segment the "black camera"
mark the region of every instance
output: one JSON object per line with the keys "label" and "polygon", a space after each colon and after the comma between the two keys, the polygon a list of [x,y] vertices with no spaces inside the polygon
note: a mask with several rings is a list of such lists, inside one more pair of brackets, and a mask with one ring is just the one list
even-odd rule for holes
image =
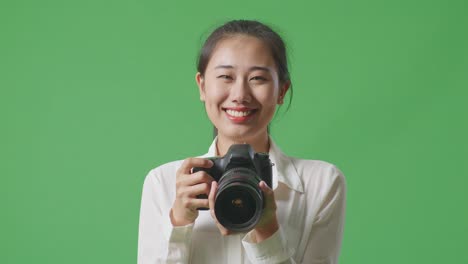
{"label": "black camera", "polygon": [[[218,188],[215,200],[215,214],[220,224],[231,231],[238,232],[244,232],[253,229],[258,222],[262,214],[264,206],[264,199],[263,194],[258,185],[260,181],[264,180],[271,189],[272,185],[272,164],[267,153],[255,153],[252,147],[248,144],[234,144],[229,149],[227,153],[224,157],[217,157],[207,158],[213,161],[214,165],[210,168],[193,167],[192,172],[205,171],[218,182]],[[206,199],[207,195],[200,195],[196,197]],[[206,210],[209,208],[197,208],[200,210]]]}

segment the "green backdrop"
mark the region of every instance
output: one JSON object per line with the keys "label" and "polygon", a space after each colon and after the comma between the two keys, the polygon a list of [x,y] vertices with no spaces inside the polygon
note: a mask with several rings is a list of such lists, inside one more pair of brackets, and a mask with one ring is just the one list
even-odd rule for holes
{"label": "green backdrop", "polygon": [[468,263],[467,135],[468,69],[468,6],[465,0],[393,1],[368,0],[352,1],[159,1],[153,0],[121,1],[71,1],[46,0],[42,1],[1,1],[0,6],[0,93],[1,253],[0,263],[136,263],[139,208],[143,180],[149,170],[165,162],[205,153],[211,141],[212,128],[201,104],[194,79],[196,56],[203,39],[214,27],[232,18],[258,19],[271,25],[283,35],[289,46],[294,95],[291,110],[275,118],[271,132],[280,147],[290,155],[329,161],[339,166],[345,174],[348,186],[347,213],[341,263]]}

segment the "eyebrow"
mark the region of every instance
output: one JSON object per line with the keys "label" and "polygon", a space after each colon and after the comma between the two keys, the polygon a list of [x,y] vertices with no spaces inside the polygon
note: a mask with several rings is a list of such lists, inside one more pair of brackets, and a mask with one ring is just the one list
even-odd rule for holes
{"label": "eyebrow", "polygon": [[[263,71],[270,72],[270,69],[268,67],[258,66],[253,66],[249,68],[249,71],[259,70]],[[231,65],[219,65],[214,68],[216,69],[220,68],[227,69],[231,69],[235,68]]]}

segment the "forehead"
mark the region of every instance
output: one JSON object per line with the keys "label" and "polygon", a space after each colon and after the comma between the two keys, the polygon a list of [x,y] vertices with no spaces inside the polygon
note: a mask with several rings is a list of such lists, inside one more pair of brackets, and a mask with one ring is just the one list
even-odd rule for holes
{"label": "forehead", "polygon": [[219,65],[230,65],[235,68],[242,69],[252,68],[250,67],[254,66],[270,67],[273,71],[275,63],[269,47],[260,39],[250,36],[238,35],[236,36],[230,37],[219,41],[214,49],[209,62],[207,66],[207,70],[211,69],[212,70]]}

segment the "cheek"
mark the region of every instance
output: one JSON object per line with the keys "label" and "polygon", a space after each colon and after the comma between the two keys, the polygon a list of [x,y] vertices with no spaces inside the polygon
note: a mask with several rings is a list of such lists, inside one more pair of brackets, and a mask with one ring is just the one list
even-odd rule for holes
{"label": "cheek", "polygon": [[255,98],[265,107],[273,106],[274,107],[276,106],[277,94],[276,90],[272,87],[264,87],[264,88],[256,90],[255,93]]}
{"label": "cheek", "polygon": [[207,107],[214,108],[212,107],[216,107],[216,105],[220,104],[226,99],[227,95],[226,91],[225,89],[221,89],[218,87],[207,87],[207,89],[205,91],[205,102],[207,105]]}

